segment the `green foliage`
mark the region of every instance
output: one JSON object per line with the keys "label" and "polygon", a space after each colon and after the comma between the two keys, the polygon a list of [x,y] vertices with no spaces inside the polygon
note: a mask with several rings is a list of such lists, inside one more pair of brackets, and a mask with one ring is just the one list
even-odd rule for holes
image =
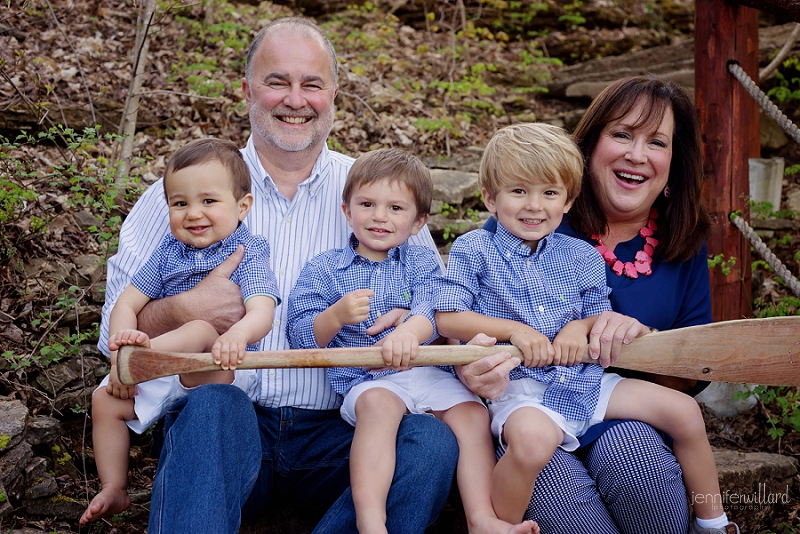
{"label": "green foliage", "polygon": [[792,56],[783,61],[781,68],[775,73],[776,85],[766,93],[771,97],[781,103],[796,100],[800,100],[800,59],[796,56]]}
{"label": "green foliage", "polygon": [[716,267],[720,267],[721,271],[724,276],[728,276],[736,262],[736,257],[732,256],[728,257],[726,261],[724,254],[719,254],[708,258],[708,266],[710,270]]}
{"label": "green foliage", "polygon": [[565,5],[564,8],[565,14],[560,16],[558,20],[561,22],[566,22],[573,27],[585,24],[586,20],[580,13],[579,9],[583,4],[581,0],[573,0],[573,4]]}
{"label": "green foliage", "polygon": [[789,296],[779,298],[776,302],[765,302],[761,299],[754,299],[754,306],[755,310],[754,317],[759,318],[785,316],[800,315],[800,298]]}
{"label": "green foliage", "polygon": [[772,426],[766,431],[774,441],[784,437],[787,431],[800,432],[800,393],[797,389],[786,386],[763,386],[759,385],[749,391],[735,393],[735,399],[745,399],[755,394],[764,404],[768,411],[769,416],[767,422]]}

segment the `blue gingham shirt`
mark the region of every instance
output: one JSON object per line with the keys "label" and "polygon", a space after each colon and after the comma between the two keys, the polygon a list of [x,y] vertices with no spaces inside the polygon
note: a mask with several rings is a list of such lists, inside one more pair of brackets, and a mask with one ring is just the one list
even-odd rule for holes
{"label": "blue gingham shirt", "polygon": [[[131,280],[132,284],[151,299],[158,299],[178,294],[191,289],[236,250],[239,245],[244,245],[244,258],[229,279],[240,286],[244,302],[254,296],[270,296],[279,306],[280,302],[276,277],[269,267],[269,245],[263,236],[252,236],[246,226],[240,224],[232,234],[220,241],[202,249],[185,244],[174,237],[171,233],[166,235],[159,246]],[[247,350],[257,350],[257,344],[249,344]]]}
{"label": "blue gingham shirt", "polygon": [[[344,326],[326,347],[365,347],[373,345],[395,329],[388,329],[376,336],[365,333],[379,316],[396,308],[410,309],[408,316],[419,315],[426,317],[434,327],[433,337],[421,344],[426,344],[437,338],[433,308],[433,296],[442,283],[442,272],[435,252],[425,247],[411,246],[407,243],[389,250],[387,258],[380,262],[371,261],[357,253],[358,240],[351,234],[349,245],[345,248],[326,251],[312,259],[303,270],[287,301],[288,311],[288,323],[287,334],[292,348],[318,348],[313,328],[316,317],[348,293],[360,289],[372,289],[376,295],[370,299],[370,311],[368,319],[358,324]],[[357,383],[397,372],[391,369],[372,373],[361,368],[330,368],[327,374],[333,389],[340,394],[344,394]]]}
{"label": "blue gingham shirt", "polygon": [[[289,199],[281,193],[261,163],[251,138],[242,152],[251,174],[254,203],[244,223],[254,235],[263,235],[270,244],[270,267],[278,279],[279,295],[285,299],[289,294],[306,262],[323,251],[346,246],[351,230],[341,208],[341,195],[353,158],[323,148],[308,178],[299,185],[293,198]],[[106,292],[98,348],[108,355],[108,318],[115,302],[134,274],[169,231],[168,207],[164,199],[163,180],[158,180],[144,192],[123,223],[117,254],[108,260]],[[269,369],[258,371],[260,386],[253,400],[266,407],[292,407],[310,409],[339,409],[342,397],[331,388],[323,368],[304,368],[300,369]],[[259,350],[281,350],[289,348],[285,327],[287,305],[277,306],[271,332],[259,344]],[[410,238],[409,243],[437,250],[428,230],[425,226],[417,235]]]}
{"label": "blue gingham shirt", "polygon": [[[456,239],[450,252],[446,280],[436,299],[435,310],[446,312],[473,311],[487,316],[521,322],[535,329],[553,341],[554,337],[568,322],[611,310],[605,276],[605,264],[598,252],[589,244],[554,232],[540,241],[535,252],[499,224],[495,234],[482,230],[475,230]],[[572,367],[552,366],[530,369],[521,365],[510,372],[510,379],[530,378],[547,385],[543,401],[544,405],[571,420],[590,420],[597,405],[603,368],[595,364],[580,364]]]}

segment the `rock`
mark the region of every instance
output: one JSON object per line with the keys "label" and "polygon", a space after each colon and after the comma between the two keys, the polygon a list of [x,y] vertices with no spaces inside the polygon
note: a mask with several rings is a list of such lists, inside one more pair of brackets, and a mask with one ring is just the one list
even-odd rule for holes
{"label": "rock", "polygon": [[452,205],[457,205],[463,203],[465,198],[470,198],[479,190],[477,173],[439,169],[431,169],[431,175],[434,185],[433,199],[442,202]]}
{"label": "rock", "polygon": [[759,108],[760,122],[760,144],[763,149],[772,150],[780,149],[788,143],[789,139],[781,126],[768,114]]}
{"label": "rock", "polygon": [[431,216],[427,224],[430,231],[434,233],[443,232],[446,227],[450,227],[450,232],[457,236],[472,230],[482,228],[486,221],[490,216],[489,212],[478,212],[479,220],[474,222],[472,219],[450,219],[437,214]]}
{"label": "rock", "polygon": [[800,189],[795,189],[797,190],[792,191],[787,195],[786,208],[788,210],[800,211]]}
{"label": "rock", "polygon": [[99,280],[104,273],[105,267],[103,260],[100,256],[93,254],[86,254],[75,257],[73,260],[75,267],[73,279],[76,285],[85,286],[93,283]]}
{"label": "rock", "polygon": [[85,503],[57,493],[56,495],[48,498],[36,500],[24,501],[23,504],[27,512],[32,515],[57,517],[63,520],[78,520],[85,509]]}
{"label": "rock", "polygon": [[105,301],[105,283],[101,281],[100,283],[93,285],[90,291],[90,298],[93,303],[102,305]]}
{"label": "rock", "polygon": [[50,443],[56,439],[61,425],[58,419],[48,416],[36,416],[31,418],[28,424],[25,438],[28,443],[34,446],[44,443]]}
{"label": "rock", "polygon": [[13,481],[23,474],[26,467],[33,456],[33,451],[29,443],[23,441],[5,453],[0,459],[0,483],[10,490]]}
{"label": "rock", "polygon": [[729,518],[738,523],[742,532],[757,532],[766,524],[773,513],[776,505],[788,503],[791,499],[790,492],[793,485],[793,477],[798,473],[798,462],[794,458],[770,453],[744,453],[722,450],[715,450],[714,455],[719,474],[722,501]]}
{"label": "rock", "polygon": [[757,399],[754,394],[743,400],[733,400],[736,392],[752,391],[752,386],[731,383],[713,382],[703,391],[694,398],[698,401],[702,403],[715,415],[719,417],[731,417],[748,410],[754,407],[757,403]]}
{"label": "rock", "polygon": [[82,210],[82,211],[75,213],[74,217],[80,227],[85,231],[89,230],[89,228],[93,226],[99,229],[102,225],[101,221],[89,210]]}
{"label": "rock", "polygon": [[0,453],[10,449],[20,442],[23,438],[28,412],[27,407],[17,400],[4,400],[0,402]]}
{"label": "rock", "polygon": [[59,393],[54,402],[54,408],[57,412],[61,413],[69,409],[81,411],[85,411],[90,407],[93,388],[82,386],[66,389]]}
{"label": "rock", "polygon": [[73,381],[79,379],[81,375],[74,370],[70,362],[65,362],[54,365],[50,365],[36,377],[36,382],[42,390],[53,396],[61,391],[64,387]]}
{"label": "rock", "polygon": [[50,473],[46,473],[41,477],[34,480],[29,484],[25,494],[25,499],[28,500],[39,499],[52,496],[58,492],[58,484],[54,477]]}
{"label": "rock", "polygon": [[48,471],[48,460],[41,457],[34,457],[28,464],[25,469],[25,479],[28,484],[32,484],[35,480],[44,476]]}

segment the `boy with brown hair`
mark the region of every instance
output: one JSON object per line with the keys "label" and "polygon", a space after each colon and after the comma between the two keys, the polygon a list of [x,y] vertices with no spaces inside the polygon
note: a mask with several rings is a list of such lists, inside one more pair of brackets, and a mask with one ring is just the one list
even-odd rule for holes
{"label": "boy with brown hair", "polygon": [[[539,527],[530,520],[515,526],[497,519],[489,498],[491,475],[495,462],[488,415],[478,396],[469,391],[447,367],[417,367],[405,370],[420,346],[437,339],[432,304],[442,276],[435,252],[426,247],[410,246],[406,241],[423,227],[428,218],[433,189],[429,171],[419,159],[398,149],[381,149],[360,156],[351,168],[342,195],[342,207],[353,231],[347,248],[326,251],[307,263],[288,299],[288,335],[292,348],[352,347],[381,345],[385,369],[337,368],[327,370],[333,390],[345,396],[341,410],[342,417],[356,428],[350,454],[350,477],[359,533],[386,533],[387,496],[395,468],[395,440],[403,415],[429,413],[447,423],[459,442],[457,480],[471,533],[536,534]],[[366,332],[378,317],[396,307],[411,310],[402,325],[373,337]],[[426,487],[419,487],[419,499],[426,499]]]}
{"label": "boy with brown hair", "polygon": [[[179,397],[174,394],[173,381],[180,380],[182,395],[193,387],[208,383],[232,383],[249,393],[256,385],[256,372],[235,370],[249,348],[270,332],[275,306],[280,303],[276,279],[269,267],[269,245],[263,237],[251,235],[243,222],[252,205],[250,174],[238,148],[233,142],[215,139],[200,139],[179,148],[170,159],[165,171],[164,190],[169,209],[170,232],[119,297],[111,313],[109,324],[109,348],[111,352],[111,371],[92,397],[93,448],[102,490],[91,502],[79,521],[82,525],[123,511],[131,505],[127,492],[128,428],[140,434],[161,417]],[[244,258],[230,279],[240,286],[246,309],[246,315],[221,335],[207,322],[200,320],[189,322],[177,329],[152,339],[137,329],[137,315],[151,299],[159,299],[189,290],[231,254],[243,246]],[[133,344],[168,351],[195,352],[210,351],[223,370],[179,377],[171,376],[132,386],[124,386],[119,382],[116,367],[116,352],[121,346]]]}

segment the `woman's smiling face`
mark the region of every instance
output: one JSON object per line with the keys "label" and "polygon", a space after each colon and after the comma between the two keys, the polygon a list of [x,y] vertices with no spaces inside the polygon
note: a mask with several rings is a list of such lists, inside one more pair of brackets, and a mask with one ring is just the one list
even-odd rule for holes
{"label": "woman's smiling face", "polygon": [[644,111],[643,104],[639,103],[623,118],[604,127],[593,152],[590,163],[591,179],[601,208],[610,222],[640,220],[646,221],[652,205],[667,184],[671,165],[674,125],[673,111],[668,106],[657,129],[648,124],[637,125]]}

